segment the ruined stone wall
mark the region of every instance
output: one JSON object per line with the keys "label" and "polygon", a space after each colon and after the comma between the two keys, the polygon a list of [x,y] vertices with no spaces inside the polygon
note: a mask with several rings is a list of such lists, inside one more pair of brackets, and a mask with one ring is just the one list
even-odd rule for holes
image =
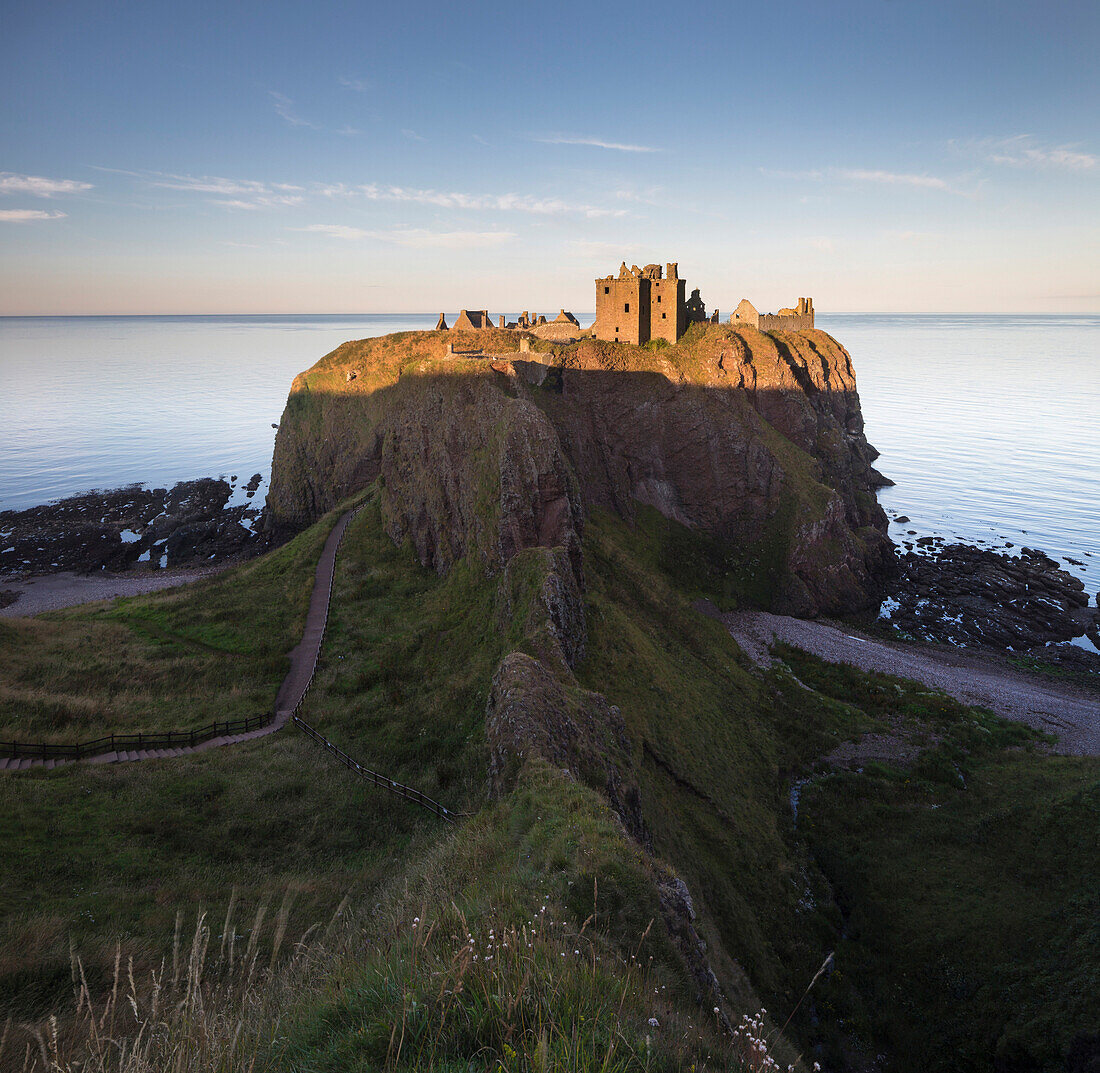
{"label": "ruined stone wall", "polygon": [[804,314],[783,315],[769,314],[759,314],[757,327],[762,331],[774,330],[795,331],[808,330],[814,328],[814,316],[811,312]]}
{"label": "ruined stone wall", "polygon": [[596,312],[595,333],[597,338],[610,341],[617,341],[640,345],[648,341],[651,317],[650,291],[651,281],[633,276],[627,279],[601,279],[596,281]]}
{"label": "ruined stone wall", "polygon": [[685,303],[685,281],[675,278],[669,279],[656,279],[650,281],[650,339],[663,339],[674,344],[686,330]]}

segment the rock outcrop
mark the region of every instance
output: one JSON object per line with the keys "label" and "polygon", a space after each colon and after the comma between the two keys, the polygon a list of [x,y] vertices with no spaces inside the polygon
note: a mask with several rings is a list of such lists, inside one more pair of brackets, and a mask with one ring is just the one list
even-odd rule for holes
{"label": "rock outcrop", "polygon": [[909,553],[901,557],[890,600],[884,606],[883,616],[899,629],[921,639],[968,646],[980,645],[1021,650],[1066,641],[1085,635],[1100,637],[1100,609],[1089,606],[1090,599],[1083,582],[1039,550],[1024,548],[1018,557],[961,544],[949,544],[933,554]]}
{"label": "rock outcrop", "polygon": [[[94,491],[19,511],[0,512],[0,575],[27,575],[64,570],[91,572],[102,570],[123,571],[136,567],[177,566],[253,555],[265,546],[256,529],[259,510],[247,505],[227,506],[234,489],[230,483],[220,479],[206,478],[178,483],[171,489],[134,486],[108,491]],[[257,473],[245,487],[250,498],[262,479]]]}
{"label": "rock outcrop", "polygon": [[[548,353],[510,356],[511,334],[500,331],[415,333],[345,344],[296,380],[278,432],[268,506],[274,531],[296,531],[358,489],[378,479],[387,523],[394,540],[411,539],[422,563],[440,571],[471,552],[493,573],[524,547],[563,547],[581,578],[579,547],[585,510],[603,506],[631,519],[640,504],[652,506],[671,519],[736,546],[764,548],[776,564],[772,607],[795,614],[838,613],[875,604],[893,555],[873,489],[884,481],[871,466],[877,454],[865,438],[851,362],[843,348],[822,331],[763,333],[720,326],[697,326],[679,344],[656,351],[589,340]],[[448,357],[446,341],[457,353],[478,350],[489,358]],[[539,367],[539,378],[521,373],[520,364]]]}

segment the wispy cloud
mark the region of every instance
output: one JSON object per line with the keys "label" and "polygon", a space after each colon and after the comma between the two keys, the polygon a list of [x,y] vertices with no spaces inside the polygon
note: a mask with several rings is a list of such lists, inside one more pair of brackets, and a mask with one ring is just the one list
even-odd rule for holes
{"label": "wispy cloud", "polygon": [[355,184],[317,182],[306,185],[215,176],[195,176],[156,172],[122,172],[155,187],[215,196],[208,198],[212,203],[234,209],[270,209],[298,205],[311,198],[343,199],[416,204],[452,210],[521,213],[539,216],[579,215],[591,219],[610,217],[621,218],[630,214],[627,209],[569,202],[560,198],[510,192],[502,194],[477,194],[375,183]]}
{"label": "wispy cloud", "polygon": [[622,152],[641,153],[653,153],[663,151],[656,147],[635,144],[623,143],[592,137],[548,136],[532,139],[543,144],[587,146]]}
{"label": "wispy cloud", "polygon": [[989,163],[1014,167],[1055,169],[1079,172],[1089,172],[1100,169],[1100,155],[1084,152],[1076,145],[1045,146],[1037,143],[1033,136],[1021,134],[1005,138],[989,138],[966,141],[952,140],[949,144],[952,149],[970,156],[975,156]]}
{"label": "wispy cloud", "polygon": [[903,229],[901,230],[886,230],[882,233],[884,237],[892,241],[905,242],[915,242],[940,237],[933,233],[924,231]]}
{"label": "wispy cloud", "polygon": [[423,142],[427,140],[424,136],[421,135],[414,130],[406,128],[403,128],[400,133],[406,138],[414,141]]}
{"label": "wispy cloud", "polygon": [[372,87],[368,80],[359,78],[342,78],[339,79],[339,84],[346,88],[359,93],[367,93]]}
{"label": "wispy cloud", "polygon": [[0,171],[0,194],[26,194],[39,197],[49,198],[57,195],[77,193],[92,189],[92,184],[74,180],[62,180]]}
{"label": "wispy cloud", "polygon": [[0,210],[0,222],[27,222],[41,220],[51,220],[67,217],[66,213],[59,211],[49,211],[25,209],[11,209],[9,210]]}
{"label": "wispy cloud", "polygon": [[580,257],[594,259],[602,259],[610,257],[621,259],[626,255],[635,253],[643,248],[638,244],[591,240],[570,240],[568,244],[571,250]]}
{"label": "wispy cloud", "polygon": [[275,184],[258,181],[232,179],[214,176],[199,176],[179,175],[168,173],[152,172],[148,173],[130,173],[154,186],[168,189],[227,195],[265,195],[275,188]]}
{"label": "wispy cloud", "polygon": [[319,130],[318,125],[301,117],[297,112],[293,101],[285,95],[276,91],[268,91],[274,105],[276,113],[289,124],[293,126]]}
{"label": "wispy cloud", "polygon": [[852,169],[841,169],[838,174],[841,178],[852,181],[916,187],[949,191],[954,188],[948,181],[938,177],[926,174],[902,173],[880,170]]}
{"label": "wispy cloud", "polygon": [[156,172],[119,172],[138,179],[151,186],[178,191],[217,195],[208,199],[211,203],[229,208],[251,210],[280,208],[298,204],[305,199],[305,188],[296,184],[237,179],[215,176],[195,176]]}
{"label": "wispy cloud", "polygon": [[410,248],[445,248],[460,249],[482,246],[495,246],[509,242],[518,236],[513,232],[499,231],[478,232],[470,231],[455,231],[441,232],[422,229],[371,230],[332,224],[315,224],[291,230],[326,234],[331,237],[346,240],[372,239]]}
{"label": "wispy cloud", "polygon": [[941,177],[924,173],[897,172],[881,169],[834,168],[799,171],[789,171],[760,168],[762,174],[777,178],[818,182],[849,182],[920,188],[955,193],[963,192],[955,183]]}
{"label": "wispy cloud", "polygon": [[658,187],[651,187],[645,190],[639,190],[624,188],[616,190],[614,196],[619,200],[656,207],[662,205],[664,191]]}
{"label": "wispy cloud", "polygon": [[334,197],[362,197],[368,200],[423,204],[439,208],[463,210],[517,212],[535,215],[559,215],[578,214],[590,218],[628,216],[628,210],[567,202],[559,198],[516,193],[494,194],[477,194],[369,183],[356,186],[334,184],[317,188],[318,192]]}
{"label": "wispy cloud", "polygon": [[211,203],[229,208],[248,210],[257,210],[290,206],[301,203],[304,199],[301,195],[281,195],[275,196],[263,195],[248,199],[211,199]]}

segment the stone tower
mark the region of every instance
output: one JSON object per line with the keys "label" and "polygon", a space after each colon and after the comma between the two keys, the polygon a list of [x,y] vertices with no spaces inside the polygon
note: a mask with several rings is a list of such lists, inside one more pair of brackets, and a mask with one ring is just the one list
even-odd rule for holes
{"label": "stone tower", "polygon": [[678,264],[667,263],[667,277],[663,278],[661,265],[651,264],[640,270],[636,265],[629,269],[623,261],[617,277],[610,276],[596,280],[596,309],[595,336],[600,339],[641,345],[656,337],[675,343],[686,329],[685,298],[685,281],[678,276]]}

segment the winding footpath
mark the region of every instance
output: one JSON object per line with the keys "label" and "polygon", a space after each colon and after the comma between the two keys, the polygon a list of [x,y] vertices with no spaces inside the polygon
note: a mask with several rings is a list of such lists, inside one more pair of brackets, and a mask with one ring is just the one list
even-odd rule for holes
{"label": "winding footpath", "polygon": [[[215,737],[192,746],[174,748],[107,752],[85,758],[84,763],[117,763],[179,756],[248,741],[275,733],[289,722],[301,704],[313,680],[327,623],[337,552],[346,530],[358,509],[352,509],[342,516],[329,534],[317,564],[313,589],[302,638],[289,655],[291,666],[277,694],[273,719],[257,729],[244,733]],[[76,761],[61,759],[0,759],[0,771],[22,770],[32,767],[51,768]]]}
{"label": "winding footpath", "polygon": [[833,624],[755,611],[722,614],[708,601],[699,601],[697,609],[722,622],[749,657],[761,667],[771,664],[770,646],[779,640],[831,662],[845,663],[861,669],[919,681],[932,688],[941,689],[964,704],[985,707],[1006,718],[1019,721],[1058,737],[1055,752],[1072,755],[1100,755],[1100,696],[1010,670],[961,649],[957,651],[877,640]]}

